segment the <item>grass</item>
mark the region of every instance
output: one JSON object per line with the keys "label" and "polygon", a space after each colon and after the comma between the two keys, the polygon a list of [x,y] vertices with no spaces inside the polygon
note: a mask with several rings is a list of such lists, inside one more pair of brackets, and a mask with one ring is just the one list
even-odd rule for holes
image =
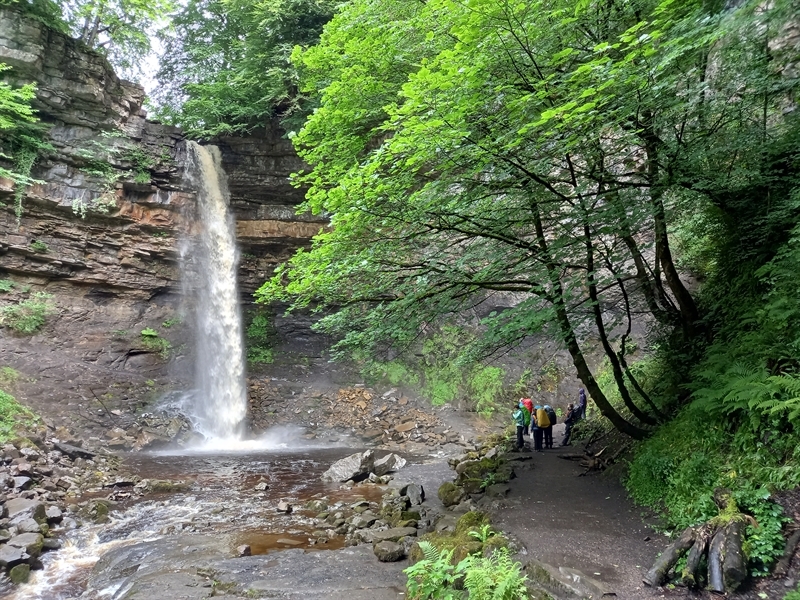
{"label": "grass", "polygon": [[161,358],[165,360],[169,359],[171,349],[172,349],[171,343],[166,339],[162,338],[156,330],[148,327],[144,329],[140,332],[143,346],[148,350],[152,352],[157,352]]}
{"label": "grass", "polygon": [[45,323],[48,316],[55,312],[55,308],[49,301],[53,295],[42,292],[37,292],[30,298],[11,305],[0,308],[0,324],[4,325],[21,334],[32,334],[38,331]]}
{"label": "grass", "polygon": [[19,403],[12,395],[0,390],[0,443],[5,443],[15,438],[22,429],[34,427],[39,422],[39,418],[30,410]]}

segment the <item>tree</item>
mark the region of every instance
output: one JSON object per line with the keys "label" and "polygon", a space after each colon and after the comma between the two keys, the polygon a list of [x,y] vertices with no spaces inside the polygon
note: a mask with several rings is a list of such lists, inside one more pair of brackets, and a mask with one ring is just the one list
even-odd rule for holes
{"label": "tree", "polygon": [[335,4],[332,0],[266,0],[256,3],[239,0],[191,0],[173,15],[171,29],[164,33],[164,50],[158,75],[159,85],[153,96],[157,107],[156,117],[182,126],[191,136],[206,137],[244,131],[263,125],[273,117],[290,118],[303,110],[304,97],[298,93],[296,72],[289,59],[294,45],[307,46],[316,42],[325,23],[331,18]]}
{"label": "tree", "polygon": [[[317,304],[337,311],[321,320],[321,327],[344,336],[338,347],[378,353],[388,348],[407,349],[432,324],[457,321],[464,310],[496,294],[516,294],[516,305],[483,321],[481,335],[465,351],[466,358],[490,354],[545,328],[562,339],[584,384],[602,412],[619,430],[638,438],[663,415],[632,375],[625,357],[633,315],[642,311],[681,331],[688,344],[701,332],[700,312],[674,264],[668,232],[670,208],[682,194],[728,194],[734,182],[720,175],[740,167],[731,162],[731,138],[739,153],[752,146],[752,110],[762,102],[767,66],[733,60],[764,47],[758,20],[773,19],[781,10],[764,11],[754,2],[726,11],[701,2],[573,2],[554,0],[527,3],[435,0],[424,3],[375,3],[363,0],[351,3],[327,26],[319,46],[297,55],[301,71],[322,102],[295,140],[297,148],[313,169],[299,180],[310,186],[306,208],[331,214],[332,230],[317,237],[311,251],[302,251],[260,291],[260,300],[291,296],[297,305]],[[593,376],[584,349],[590,331],[604,349],[625,408],[612,407]],[[728,94],[745,79],[740,105],[731,110]],[[709,61],[723,64],[713,82],[709,82]],[[718,179],[715,190],[698,182],[698,175]],[[768,113],[779,110],[779,94],[770,96]]]}

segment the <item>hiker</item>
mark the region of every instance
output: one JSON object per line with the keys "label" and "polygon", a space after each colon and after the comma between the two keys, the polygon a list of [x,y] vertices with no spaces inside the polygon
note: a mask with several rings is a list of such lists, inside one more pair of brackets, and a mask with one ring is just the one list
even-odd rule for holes
{"label": "hiker", "polygon": [[582,387],[579,391],[579,398],[578,405],[576,408],[576,417],[575,422],[576,422],[586,417],[587,403],[587,399],[585,391]]}
{"label": "hiker", "polygon": [[529,429],[531,425],[532,417],[532,412],[528,410],[524,403],[520,400],[518,407],[523,411],[524,421],[524,426],[523,435],[529,435]]}
{"label": "hiker", "polygon": [[[519,400],[525,407],[530,415],[533,415],[533,404],[531,398],[523,398]],[[529,426],[525,427],[525,435],[530,435],[529,430]],[[530,425],[530,418],[529,420],[529,425]]]}
{"label": "hiker", "polygon": [[548,449],[553,449],[553,427],[557,422],[557,416],[555,410],[550,405],[546,404],[543,407],[548,417],[549,425],[544,430],[544,447]]}
{"label": "hiker", "polygon": [[524,407],[521,402],[514,404],[514,412],[512,413],[512,417],[516,425],[517,450],[522,450],[524,446],[523,433],[525,426],[525,417],[523,411]]}
{"label": "hiker", "polygon": [[534,431],[533,429],[535,450],[538,452],[543,452],[543,441],[544,431],[549,425],[549,419],[542,405],[536,405],[534,408],[535,414],[533,422],[534,424]]}
{"label": "hiker", "polygon": [[562,441],[561,446],[566,446],[570,445],[569,438],[570,440],[571,430],[573,426],[576,421],[576,417],[577,413],[574,404],[570,403],[567,408],[567,412],[564,421],[565,426],[565,430],[564,437]]}

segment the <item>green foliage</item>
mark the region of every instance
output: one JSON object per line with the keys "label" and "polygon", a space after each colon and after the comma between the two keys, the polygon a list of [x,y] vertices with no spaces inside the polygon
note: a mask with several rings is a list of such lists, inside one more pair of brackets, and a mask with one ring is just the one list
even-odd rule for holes
{"label": "green foliage", "polygon": [[168,318],[162,322],[162,327],[169,329],[174,326],[182,323],[182,318],[179,314],[178,316]]}
{"label": "green foliage", "polygon": [[30,245],[31,249],[35,252],[44,254],[48,252],[49,248],[46,243],[45,243],[40,240],[33,240]]}
{"label": "green foliage", "polygon": [[[478,556],[467,556],[456,565],[452,565],[453,550],[438,550],[429,542],[420,540],[419,545],[423,553],[424,558],[404,571],[408,577],[407,589],[411,600],[452,600],[470,598],[470,600],[524,600],[528,598],[524,577],[521,572],[520,565],[512,560],[506,548],[502,548],[493,552],[490,557]],[[463,591],[457,589],[458,583],[463,577]]]}
{"label": "green foliage", "polygon": [[270,317],[266,312],[258,311],[252,317],[249,325],[246,330],[246,343],[247,359],[250,364],[270,364],[274,362],[273,346],[275,339],[275,331],[274,326]]}
{"label": "green foliage", "polygon": [[307,46],[316,42],[324,24],[330,19],[337,3],[333,0],[272,0],[256,3],[239,0],[190,0],[173,14],[170,28],[162,32],[163,53],[157,78],[159,82],[154,94],[156,118],[179,125],[191,136],[205,138],[252,130],[276,116],[285,118],[308,110],[304,95],[298,91],[296,68],[288,61],[294,46]]}
{"label": "green foliage", "polygon": [[149,351],[158,353],[163,360],[169,359],[172,348],[171,343],[166,339],[161,337],[158,331],[148,327],[143,329],[140,333],[142,344]]}
{"label": "green foliage", "polygon": [[783,600],[800,600],[800,584],[798,584],[797,588],[793,591],[788,592],[784,597]]}
{"label": "green foliage", "polygon": [[34,426],[39,423],[39,418],[31,411],[27,408],[23,406],[11,395],[0,389],[0,443],[5,443],[15,438],[21,429],[29,428]]}
{"label": "green foliage", "polygon": [[4,366],[0,368],[0,384],[5,388],[12,386],[18,381],[20,377],[20,373],[12,367]]}
{"label": "green foliage", "polygon": [[21,334],[32,334],[38,331],[44,324],[48,316],[52,314],[57,310],[49,300],[54,296],[43,292],[35,292],[32,298],[21,300],[17,303],[0,308],[0,325],[4,325]]}
{"label": "green foliage", "polygon": [[0,293],[6,293],[12,291],[15,285],[13,281],[8,279],[0,279]]}
{"label": "green foliage", "polygon": [[717,487],[730,488],[740,509],[754,516],[759,526],[748,526],[746,547],[754,573],[764,573],[782,552],[783,539],[781,533],[785,518],[780,507],[770,500],[771,490],[789,489],[800,484],[800,470],[798,466],[800,435],[782,433],[779,428],[764,432],[764,438],[754,437],[746,426],[731,436],[728,424],[710,418],[701,407],[694,405],[686,409],[673,421],[665,426],[637,449],[631,463],[626,485],[633,498],[639,503],[664,512],[666,526],[678,529],[708,520],[718,515],[712,494]]}

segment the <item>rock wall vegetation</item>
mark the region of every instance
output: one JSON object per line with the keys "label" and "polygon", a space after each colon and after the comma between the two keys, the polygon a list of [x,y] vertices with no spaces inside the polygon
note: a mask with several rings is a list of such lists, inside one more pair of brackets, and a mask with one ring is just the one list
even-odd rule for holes
{"label": "rock wall vegetation", "polygon": [[[9,8],[0,10],[0,61],[11,68],[3,74],[12,86],[34,83],[37,91],[32,104],[39,122],[22,131],[2,131],[2,167],[29,175],[29,186],[0,178],[0,300],[5,310],[0,338],[0,365],[9,365],[25,375],[19,384],[28,403],[48,402],[57,388],[64,405],[74,403],[77,410],[108,411],[122,404],[153,399],[156,380],[169,373],[174,377],[187,376],[186,344],[192,324],[182,322],[180,258],[180,241],[194,230],[194,191],[188,188],[183,176],[186,156],[180,129],[147,120],[143,107],[145,95],[141,86],[118,78],[105,58],[77,41]],[[275,264],[287,257],[321,228],[321,220],[295,216],[294,209],[304,194],[289,184],[288,176],[302,165],[278,126],[274,123],[245,137],[223,137],[213,140],[221,149],[229,181],[241,252],[240,279],[244,300],[271,273]]]}

